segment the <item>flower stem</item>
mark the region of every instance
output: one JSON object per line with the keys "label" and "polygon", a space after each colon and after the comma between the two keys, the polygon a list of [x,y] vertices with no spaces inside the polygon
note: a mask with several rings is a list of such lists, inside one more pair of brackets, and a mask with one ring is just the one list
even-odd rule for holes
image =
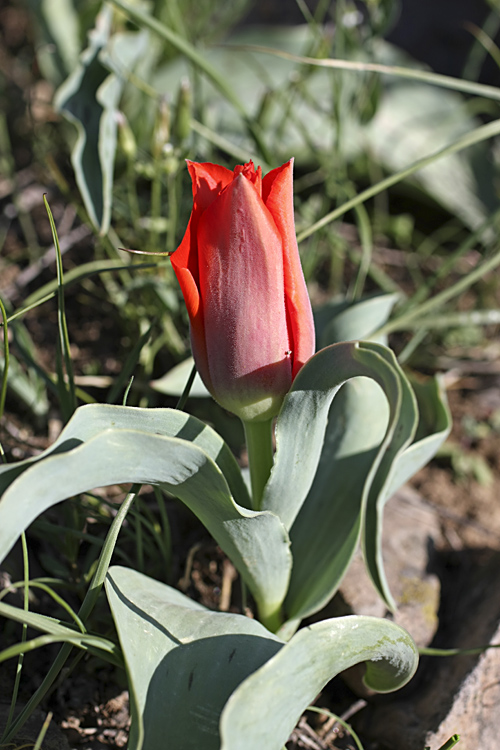
{"label": "flower stem", "polygon": [[260,422],[256,421],[248,422],[243,422],[245,433],[248,455],[251,482],[252,498],[252,505],[254,510],[260,510],[262,501],[263,491],[269,477],[273,462],[272,428],[273,420],[271,419]]}

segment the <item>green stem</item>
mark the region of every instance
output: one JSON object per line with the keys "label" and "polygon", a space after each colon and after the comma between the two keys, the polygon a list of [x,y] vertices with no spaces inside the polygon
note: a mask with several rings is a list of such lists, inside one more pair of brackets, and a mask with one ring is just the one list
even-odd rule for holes
{"label": "green stem", "polygon": [[0,300],[0,311],[2,318],[2,323],[0,323],[0,328],[3,328],[3,338],[4,358],[2,372],[2,380],[0,390],[0,419],[2,418],[4,411],[6,398],[9,364],[9,345],[8,336],[7,315],[6,310],[1,299]]}
{"label": "green stem", "polygon": [[158,222],[161,216],[162,200],[162,187],[160,167],[158,161],[155,160],[154,173],[151,185],[151,215],[152,221],[150,233],[150,246],[153,251],[157,251],[159,249],[158,240]]}
{"label": "green stem", "polygon": [[259,422],[254,421],[250,422],[243,422],[245,433],[251,482],[252,498],[253,510],[260,510],[264,488],[268,480],[273,463],[272,425],[274,420],[270,420]]}
{"label": "green stem", "polygon": [[258,619],[271,633],[276,633],[283,624],[283,618],[281,606],[277,609],[267,610],[261,606],[258,606]]}

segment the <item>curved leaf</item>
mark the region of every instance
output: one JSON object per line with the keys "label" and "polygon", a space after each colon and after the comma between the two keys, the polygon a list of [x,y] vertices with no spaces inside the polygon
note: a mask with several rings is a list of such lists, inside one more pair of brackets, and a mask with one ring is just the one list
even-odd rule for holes
{"label": "curved leaf", "polygon": [[[194,364],[194,357],[189,357],[171,369],[163,376],[159,379],[151,382],[150,386],[156,391],[163,394],[177,397],[181,396],[187,383]],[[205,386],[198,372],[197,371],[189,394],[189,398],[212,398]]]}
{"label": "curved leaf", "polygon": [[327,303],[321,308],[315,312],[315,324],[320,348],[343,341],[364,340],[376,340],[380,343],[386,343],[386,337],[373,339],[373,335],[387,321],[394,306],[399,298],[399,294],[377,294],[353,303],[346,300]]}
{"label": "curved leaf", "polygon": [[396,608],[385,577],[382,553],[382,533],[383,511],[386,502],[401,486],[433,457],[450,432],[451,426],[451,417],[443,388],[438,378],[432,378],[422,383],[412,377],[413,391],[416,395],[420,417],[415,440],[395,457],[384,487],[378,490],[372,487],[367,503],[363,539],[363,552],[368,572],[374,584],[389,608]]}
{"label": "curved leaf", "polygon": [[[368,342],[345,342],[326,347],[311,358],[297,375],[280,411],[276,427],[276,455],[271,475],[264,492],[262,507],[277,514],[289,530],[292,526],[312,485],[320,459],[330,407],[335,396],[345,381],[360,376],[369,377],[379,384],[385,393],[389,403],[390,415],[388,438],[396,431],[406,442],[410,440],[416,428],[417,420],[416,405],[407,381],[392,352],[382,345]],[[406,403],[413,403],[412,417],[398,424],[403,397]],[[336,429],[343,429],[343,424]]]}
{"label": "curved leaf", "polygon": [[105,6],[96,19],[96,25],[89,35],[89,45],[80,56],[80,63],[56,92],[55,105],[76,127],[78,135],[72,153],[72,161],[77,183],[90,218],[103,234],[108,231],[111,213],[113,174],[117,137],[117,110],[124,84],[124,74],[131,70],[145,49],[148,41],[148,32],[115,34],[110,45],[112,9]]}
{"label": "curved leaf", "polygon": [[254,512],[235,504],[222,472],[203,449],[189,440],[162,436],[136,430],[111,428],[101,432],[80,445],[64,453],[49,456],[29,468],[13,482],[0,501],[0,560],[6,555],[25,528],[42,512],[61,500],[99,486],[128,482],[158,485],[179,497],[198,517],[233,562],[256,599],[261,617],[266,617],[280,606],[286,592],[291,564],[288,535],[277,516],[267,512]]}
{"label": "curved leaf", "polygon": [[351,561],[359,542],[362,516],[362,504],[366,479],[386,430],[388,421],[388,409],[387,400],[377,383],[365,377],[359,377],[345,383],[334,399],[329,412],[328,422],[317,470],[310,490],[290,531],[293,558],[295,562],[285,607],[288,616],[299,619],[316,611],[326,604],[338,587]]}
{"label": "curved leaf", "polygon": [[350,617],[324,621],[301,631],[287,644],[254,620],[238,615],[210,612],[175,590],[132,570],[115,566],[109,571],[106,589],[127,665],[130,687],[132,722],[129,750],[218,750],[222,743],[223,750],[280,750],[304,710],[326,683],[341,670],[368,659],[366,682],[375,689],[384,692],[396,689],[406,683],[415,671],[418,655],[412,639],[400,628],[389,621],[366,617]]}
{"label": "curved leaf", "polygon": [[211,612],[174,589],[130,569],[115,566],[110,569],[105,587],[126,661],[129,680],[132,720],[129,750],[157,750],[198,748],[217,750],[220,744],[218,725],[220,714],[231,693],[245,677],[263,664],[281,647],[282,642],[256,621],[239,615]]}
{"label": "curved leaf", "polygon": [[[368,342],[335,344],[319,352],[302,368],[284,402],[276,428],[277,449],[274,467],[264,493],[263,508],[277,513],[290,531],[294,564],[285,606],[287,618],[298,620],[320,609],[337,589],[357,546],[368,498],[377,498],[395,459],[410,442],[417,427],[418,415],[414,396],[407,380],[391,351],[382,345]],[[344,380],[355,378],[346,389],[339,390]]]}
{"label": "curved leaf", "polygon": [[189,440],[206,452],[218,466],[226,478],[232,495],[237,503],[247,508],[251,507],[248,491],[235,458],[221,436],[205,423],[181,411],[167,408],[149,409],[103,404],[93,404],[80,407],[75,413],[52,446],[37,456],[16,463],[0,466],[0,495],[11,482],[31,464],[36,463],[50,455],[66,451],[93,437],[111,427],[126,429],[136,429],[144,432]]}
{"label": "curved leaf", "polygon": [[301,630],[278,652],[236,689],[224,709],[221,720],[222,750],[281,750],[301,714],[316,697],[325,684],[340,672],[356,664],[367,661],[367,668],[364,680],[367,686],[379,692],[390,692],[404,686],[415,673],[418,663],[418,651],[412,639],[402,628],[387,620],[364,616],[349,616],[319,622]]}

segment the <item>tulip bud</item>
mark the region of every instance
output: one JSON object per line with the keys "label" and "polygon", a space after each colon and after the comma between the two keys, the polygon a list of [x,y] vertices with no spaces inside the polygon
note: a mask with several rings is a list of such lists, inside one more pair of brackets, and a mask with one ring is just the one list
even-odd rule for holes
{"label": "tulip bud", "polygon": [[180,86],[176,104],[175,116],[172,128],[172,133],[173,137],[178,144],[182,145],[185,140],[189,137],[191,130],[192,102],[192,95],[190,85],[188,79],[183,79]]}
{"label": "tulip bud", "polygon": [[137,144],[132,130],[124,114],[120,112],[117,115],[117,122],[118,126],[119,142],[123,152],[129,161],[134,161],[137,156]]}
{"label": "tulip bud", "polygon": [[299,369],[314,352],[314,330],[311,307],[301,267],[295,235],[293,209],[292,161],[272,171],[263,180],[260,168],[256,171],[252,163],[236,167],[234,172],[217,165],[187,162],[193,184],[193,210],[183,241],[172,257],[172,263],[183,293],[190,318],[193,355],[200,375],[211,394],[224,407],[238,415],[245,422],[270,420],[278,411],[282,401]]}
{"label": "tulip bud", "polygon": [[152,137],[152,153],[154,158],[157,159],[161,156],[165,146],[169,141],[170,137],[170,110],[167,100],[161,97],[157,114]]}

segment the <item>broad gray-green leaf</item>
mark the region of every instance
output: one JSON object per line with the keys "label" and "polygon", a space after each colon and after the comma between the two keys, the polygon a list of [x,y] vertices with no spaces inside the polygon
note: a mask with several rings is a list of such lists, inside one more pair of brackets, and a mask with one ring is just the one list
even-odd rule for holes
{"label": "broad gray-green leaf", "polygon": [[54,101],[56,106],[76,127],[78,135],[72,154],[72,162],[78,186],[91,220],[104,235],[109,227],[111,213],[113,174],[117,136],[117,109],[124,84],[124,79],[146,48],[148,36],[146,32],[116,34],[110,44],[112,10],[110,6],[105,6],[97,17],[95,29],[89,33],[89,47],[80,55],[80,63],[58,90]]}
{"label": "broad gray-green leaf", "polygon": [[304,710],[328,681],[340,671],[368,659],[366,682],[375,689],[384,692],[399,688],[410,679],[416,668],[418,657],[413,641],[402,629],[387,621],[364,617],[350,617],[324,621],[301,631],[286,645],[256,621],[237,615],[211,612],[171,588],[129,569],[114,566],[109,572],[106,589],[127,665],[130,685],[132,720],[129,750],[218,750],[221,746],[219,723],[223,750],[280,750]]}
{"label": "broad gray-green leaf", "polygon": [[[38,417],[46,415],[49,408],[49,404],[44,383],[36,371],[30,369],[26,372],[16,360],[11,356],[9,361],[8,380],[8,387],[15,395],[28,409],[34,416]],[[3,376],[4,370],[4,357],[0,355],[0,380]]]}
{"label": "broad gray-green leaf", "polygon": [[[276,431],[277,450],[274,467],[265,490],[262,507],[277,513],[291,532],[293,567],[285,608],[288,619],[298,620],[320,609],[337,589],[356,549],[370,488],[382,487],[396,457],[410,442],[417,427],[418,415],[412,391],[392,352],[382,345],[368,342],[334,344],[319,352],[302,368],[285,400],[279,416]],[[345,390],[339,388],[347,379],[353,379]],[[287,486],[286,494],[280,489]]]}
{"label": "broad gray-green leaf", "polygon": [[[387,428],[389,413],[387,398],[376,381],[366,377],[357,377],[344,384],[331,404],[320,459],[311,489],[290,532],[293,555],[298,564],[294,568],[285,608],[298,624],[301,618],[318,610],[329,600],[338,587],[351,561],[359,540],[365,481]],[[325,346],[339,342],[368,337],[386,322],[399,296],[392,294],[375,296],[356,303],[340,302],[323,306],[315,315],[320,345]]]}
{"label": "broad gray-green leaf", "polygon": [[36,24],[33,24],[37,40],[36,51],[38,64],[44,77],[56,85],[60,84],[65,77],[73,71],[78,62],[78,57],[80,50],[80,31],[79,16],[73,0],[29,0],[30,11],[36,16]]}
{"label": "broad gray-green leaf", "polygon": [[221,720],[222,750],[280,750],[288,738],[302,712],[310,705],[327,682],[340,672],[356,664],[367,662],[364,680],[367,686],[379,692],[390,692],[404,686],[414,674],[418,664],[418,650],[407,632],[389,621],[372,617],[349,616],[319,622],[301,630],[280,650],[236,689],[224,709]]}
{"label": "broad gray-green leaf", "polygon": [[234,456],[219,434],[203,422],[181,411],[168,408],[148,409],[102,404],[80,406],[52,446],[39,455],[14,464],[0,465],[0,495],[16,477],[32,464],[36,463],[50,455],[67,451],[86,441],[111,427],[126,429],[133,429],[191,441],[205,451],[218,466],[227,480],[232,496],[237,503],[247,508],[251,507],[248,490]]}
{"label": "broad gray-green leaf", "polygon": [[[181,397],[194,365],[194,359],[191,356],[167,372],[163,377],[150,383],[151,387],[162,394]],[[190,397],[202,398],[211,398],[210,394],[206,388],[197,371],[190,392]]]}
{"label": "broad gray-green leaf", "polygon": [[247,510],[234,502],[223,474],[207,452],[189,440],[194,435],[188,431],[185,439],[154,434],[138,430],[110,428],[99,433],[85,442],[63,453],[49,456],[29,467],[9,487],[0,501],[0,561],[8,553],[24,529],[47,508],[69,497],[96,487],[130,482],[157,485],[176,495],[194,512],[233,562],[256,599],[262,619],[268,617],[280,607],[286,592],[291,564],[288,535],[279,519],[271,513]]}
{"label": "broad gray-green leaf", "polygon": [[131,701],[132,721],[129,750],[184,750],[192,749],[215,750],[220,747],[219,730],[220,714],[231,693],[247,676],[274,655],[283,643],[256,621],[239,615],[211,612],[174,589],[130,569],[115,566],[110,569],[106,583],[106,590],[127,665]]}
{"label": "broad gray-green leaf", "polygon": [[[374,454],[374,447],[380,443],[387,420],[387,401],[381,389],[370,379],[358,378],[344,385],[331,407],[323,452],[310,496],[316,498],[316,503],[306,502],[291,532],[293,550],[302,559],[317,557],[318,578],[307,582],[307,565],[302,566],[292,582],[289,598],[291,604],[300,573],[304,578],[304,590],[308,589],[312,600],[314,588],[320,588],[320,579],[339,581],[354,550],[355,528],[360,520],[361,487]],[[414,378],[409,378],[418,403],[419,422],[414,440],[393,462],[383,494],[378,495],[372,488],[367,504],[364,522],[363,548],[368,571],[376,587],[391,609],[395,606],[385,578],[382,555],[382,520],[384,504],[404,483],[434,456],[450,430],[451,422],[444,392],[435,378],[422,383]],[[398,295],[378,295],[355,303],[326,304],[318,313],[322,344],[326,345],[353,338],[367,338],[386,322]],[[316,513],[326,520],[311,548],[308,530]],[[335,486],[336,496],[345,498],[345,502],[332,505],[328,488]],[[334,536],[327,538],[326,529],[335,529]],[[339,549],[333,559],[331,553],[332,547]],[[324,604],[327,598],[325,585]],[[384,336],[379,343],[386,343]],[[330,567],[326,561],[332,558]],[[321,551],[324,557],[321,565]]]}
{"label": "broad gray-green leaf", "polygon": [[[478,123],[473,117],[465,99],[458,93],[422,83],[388,79],[377,113],[365,130],[364,135],[372,155],[391,172],[399,171],[419,159],[439,150],[475,128]],[[492,189],[492,168],[486,147],[481,144],[472,149],[440,159],[423,169],[413,178],[430,195],[453,214],[457,216],[469,227],[476,228],[483,222],[490,210],[498,205]]]}
{"label": "broad gray-green leaf", "polygon": [[387,428],[388,416],[387,400],[377,383],[365,377],[358,377],[344,384],[331,405],[320,459],[311,489],[290,531],[294,564],[285,606],[288,617],[299,620],[324,606],[337,589],[352,559],[360,538],[364,489],[367,477]]}
{"label": "broad gray-green leaf", "polygon": [[346,301],[334,302],[329,302],[315,312],[316,331],[318,339],[318,349],[343,341],[364,340],[376,340],[380,343],[386,344],[385,336],[381,339],[372,339],[372,335],[387,321],[394,306],[400,297],[396,294],[381,294],[366,298],[354,303]]}
{"label": "broad gray-green leaf", "polygon": [[373,379],[384,391],[389,402],[391,416],[388,436],[398,427],[399,432],[408,442],[416,428],[417,420],[416,407],[412,413],[413,423],[398,424],[402,399],[409,389],[407,381],[392,352],[382,345],[368,342],[343,342],[325,348],[313,356],[300,371],[284,401],[276,424],[276,455],[271,475],[264,492],[262,507],[279,515],[287,529],[291,528],[313,483],[322,450],[330,406],[339,389],[349,379],[362,376]]}
{"label": "broad gray-green leaf", "polygon": [[433,378],[420,383],[416,378],[412,378],[411,383],[417,399],[419,414],[419,422],[414,441],[398,455],[393,463],[384,488],[376,495],[373,487],[367,503],[363,539],[363,552],[368,572],[377,589],[391,609],[395,607],[385,576],[382,553],[383,510],[386,502],[401,486],[433,457],[448,435],[451,428],[451,417],[443,388],[438,378]]}
{"label": "broad gray-green leaf", "polygon": [[[228,47],[216,47],[206,50],[207,58],[235,90],[245,90],[245,103],[249,113],[258,113],[265,101],[265,136],[267,145],[279,164],[293,152],[298,164],[316,162],[319,152],[329,153],[333,137],[340,139],[340,150],[346,160],[351,162],[364,153],[391,173],[403,169],[419,158],[430,155],[480,124],[471,114],[467,101],[458,93],[440,87],[384,76],[375,114],[368,124],[363,119],[367,99],[373,91],[373,79],[369,73],[308,68],[306,96],[301,95],[301,86],[290,82],[294,74],[300,82],[304,74],[304,66],[299,63],[250,51],[244,47],[251,43],[301,55],[314,40],[312,28],[305,26],[288,29],[237,29],[228,40]],[[492,187],[494,183],[488,149],[482,145],[435,161],[413,178],[426,192],[470,227],[477,227],[497,202]],[[243,142],[237,115],[234,109],[208,80],[202,78],[198,92],[205,116],[204,125],[233,143],[249,148],[248,142]],[[186,60],[178,57],[156,71],[150,82],[157,91],[177,90],[179,83],[190,72]],[[381,38],[370,48],[370,61],[405,67],[419,66]],[[294,106],[284,120],[281,97],[284,90],[294,94]],[[325,96],[334,78],[342,82],[335,104]],[[360,63],[368,59],[362,49],[354,53]],[[336,127],[335,106],[341,119],[339,132]]]}

